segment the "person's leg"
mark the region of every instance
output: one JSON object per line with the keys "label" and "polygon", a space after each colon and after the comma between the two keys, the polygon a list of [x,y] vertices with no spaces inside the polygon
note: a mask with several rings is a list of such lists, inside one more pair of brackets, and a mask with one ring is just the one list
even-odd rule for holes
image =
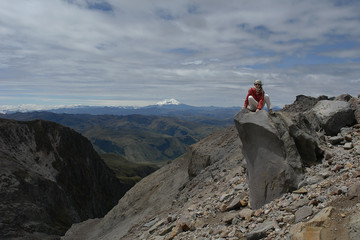
{"label": "person's leg", "polygon": [[269,96],[268,94],[265,94],[264,98],[265,104],[266,102],[267,108],[270,110],[268,111],[272,110],[272,108]]}
{"label": "person's leg", "polygon": [[257,108],[258,102],[251,96],[249,96],[248,99],[249,104],[248,104],[247,108],[252,111],[255,111]]}

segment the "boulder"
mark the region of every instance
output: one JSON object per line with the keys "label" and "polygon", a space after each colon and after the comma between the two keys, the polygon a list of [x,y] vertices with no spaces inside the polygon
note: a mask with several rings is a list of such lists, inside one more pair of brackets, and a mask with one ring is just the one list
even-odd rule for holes
{"label": "boulder", "polygon": [[355,118],[357,123],[360,123],[360,98],[355,98],[355,97],[351,99],[350,98],[349,104],[350,102],[351,107],[354,111]]}
{"label": "boulder", "polygon": [[317,239],[321,240],[322,239],[326,239],[321,237],[323,231],[326,226],[330,225],[330,220],[331,215],[334,210],[332,207],[328,207],[319,212],[313,219],[308,222],[301,222],[295,225],[291,228],[290,235],[290,239],[294,240],[313,239]]}
{"label": "boulder", "polygon": [[309,206],[304,206],[300,208],[295,212],[295,223],[296,223],[300,222],[304,220],[308,217],[313,213],[312,208]]}
{"label": "boulder", "polygon": [[243,109],[236,115],[234,120],[243,146],[243,154],[247,162],[248,179],[250,191],[250,203],[251,207],[256,209],[285,193],[296,189],[302,177],[302,162],[294,140],[290,134],[288,128],[292,121],[281,114],[270,116],[267,112],[263,110],[256,113]]}
{"label": "boulder", "polygon": [[300,113],[294,114],[296,115],[291,115],[291,120],[289,120],[287,116],[285,113],[280,115],[282,119],[286,124],[290,135],[293,139],[295,143],[302,160],[302,163],[307,166],[317,162],[321,161],[324,155],[324,151],[319,147],[319,137],[313,129],[311,124],[308,120],[304,114]]}
{"label": "boulder", "polygon": [[334,99],[336,100],[349,102],[352,98],[353,97],[349,94],[344,94],[340,95]]}
{"label": "boulder", "polygon": [[309,96],[302,95],[298,95],[297,97],[296,95],[296,100],[291,104],[285,105],[282,111],[287,112],[304,112],[311,109],[317,103],[321,100],[328,100],[328,97],[326,96],[321,96],[317,98],[316,98]]}
{"label": "boulder", "polygon": [[360,214],[359,212],[355,212],[350,218],[349,225],[349,239],[352,240],[360,239]]}
{"label": "boulder", "polygon": [[313,108],[306,113],[307,118],[312,125],[316,131],[324,130],[327,135],[334,136],[339,132],[342,127],[349,126],[353,125],[355,121],[354,110],[351,108],[350,103],[343,101],[338,101],[322,100],[317,103]]}
{"label": "boulder", "polygon": [[279,229],[279,227],[276,221],[274,220],[268,220],[258,226],[246,235],[246,239],[249,240],[253,240],[262,239],[266,237],[268,232]]}

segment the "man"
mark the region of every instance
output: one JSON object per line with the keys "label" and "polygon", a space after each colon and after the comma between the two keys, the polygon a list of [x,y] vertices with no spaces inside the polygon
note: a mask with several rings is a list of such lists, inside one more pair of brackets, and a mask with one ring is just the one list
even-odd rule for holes
{"label": "man", "polygon": [[259,111],[264,108],[264,102],[265,102],[269,110],[269,114],[273,114],[273,111],[271,105],[270,99],[267,93],[266,95],[262,87],[262,82],[259,80],[255,80],[254,85],[254,87],[250,88],[248,92],[248,94],[245,100],[244,107],[252,111],[258,112]]}

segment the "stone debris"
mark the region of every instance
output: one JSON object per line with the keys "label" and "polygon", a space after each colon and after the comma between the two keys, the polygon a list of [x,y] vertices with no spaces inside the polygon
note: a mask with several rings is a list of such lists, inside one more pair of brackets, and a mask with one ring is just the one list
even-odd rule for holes
{"label": "stone debris", "polygon": [[344,148],[345,150],[349,150],[353,148],[353,146],[351,142],[346,143],[344,144]]}
{"label": "stone debris", "polygon": [[[246,174],[238,174],[244,172],[241,166],[231,166],[224,172],[225,163],[220,170],[212,171],[212,177],[207,184],[199,184],[205,180],[198,178],[199,183],[186,186],[181,193],[187,196],[187,200],[177,201],[177,211],[168,215],[167,219],[150,219],[146,225],[150,229],[146,239],[242,239],[262,239],[266,240],[275,239],[307,239],[303,236],[312,236],[308,239],[325,239],[319,236],[326,233],[325,227],[334,224],[329,216],[333,218],[337,208],[340,212],[335,216],[339,219],[348,219],[352,222],[347,228],[352,239],[360,239],[360,215],[353,216],[354,207],[340,209],[332,206],[341,199],[347,199],[351,201],[360,201],[360,156],[354,152],[347,150],[337,142],[332,143],[328,141],[322,143],[322,147],[325,151],[324,157],[319,164],[306,167],[304,180],[299,184],[299,188],[276,199],[258,209],[252,209],[248,202],[249,191],[246,180]],[[351,139],[351,143],[355,145],[360,144],[360,135],[351,128],[352,132],[347,133],[346,142]],[[324,136],[328,139],[333,138]]]}
{"label": "stone debris", "polygon": [[334,137],[330,137],[328,140],[328,142],[332,144],[333,145],[335,145],[339,144],[344,141],[344,137],[340,136],[333,136]]}

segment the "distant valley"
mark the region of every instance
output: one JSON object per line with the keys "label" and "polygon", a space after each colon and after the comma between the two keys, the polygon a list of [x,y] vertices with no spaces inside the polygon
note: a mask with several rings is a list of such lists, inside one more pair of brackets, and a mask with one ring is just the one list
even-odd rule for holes
{"label": "distant valley", "polygon": [[[188,146],[202,139],[215,132],[233,124],[233,117],[238,110],[237,108],[193,107],[186,105],[173,105],[157,106],[156,105],[137,109],[114,108],[108,107],[88,107],[60,109],[55,110],[59,113],[42,111],[5,114],[0,115],[0,117],[25,121],[40,119],[56,122],[74,129],[79,132],[90,140],[96,150],[101,156],[110,168],[114,170],[118,178],[131,183],[135,183],[161,166],[185,153]],[[79,112],[85,112],[88,114],[75,114],[76,110]],[[110,113],[105,115],[97,114],[98,113]],[[125,115],[117,115],[122,112]],[[63,112],[72,112],[71,114]],[[125,113],[131,113],[129,116]]]}

